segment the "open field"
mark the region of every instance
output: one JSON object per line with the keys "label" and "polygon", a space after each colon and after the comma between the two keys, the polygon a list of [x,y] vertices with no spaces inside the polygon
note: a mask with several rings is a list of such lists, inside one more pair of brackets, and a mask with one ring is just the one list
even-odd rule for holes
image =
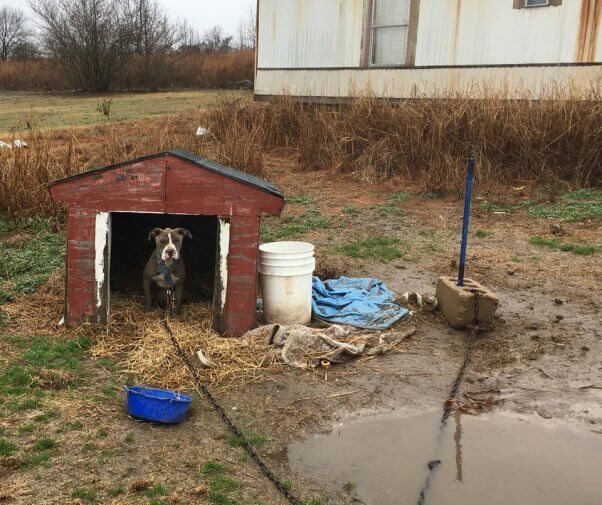
{"label": "open field", "polygon": [[69,128],[107,123],[103,115],[97,111],[97,104],[103,99],[112,99],[110,122],[130,121],[177,113],[184,111],[203,109],[213,106],[221,99],[227,98],[250,97],[250,93],[235,91],[196,91],[187,91],[147,93],[117,93],[101,96],[88,94],[17,92],[0,91],[0,134],[8,134],[25,129],[27,121],[34,128],[46,130],[58,128]]}

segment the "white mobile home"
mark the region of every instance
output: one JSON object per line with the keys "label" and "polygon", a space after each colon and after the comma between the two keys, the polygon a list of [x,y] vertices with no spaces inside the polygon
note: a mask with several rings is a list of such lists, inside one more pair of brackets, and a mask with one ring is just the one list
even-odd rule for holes
{"label": "white mobile home", "polygon": [[287,93],[311,101],[337,101],[369,89],[378,96],[392,98],[457,93],[479,96],[483,90],[510,95],[536,99],[557,86],[570,87],[575,91],[600,90],[602,85],[602,0],[258,0],[257,22],[258,26],[255,90],[256,99],[265,99]]}

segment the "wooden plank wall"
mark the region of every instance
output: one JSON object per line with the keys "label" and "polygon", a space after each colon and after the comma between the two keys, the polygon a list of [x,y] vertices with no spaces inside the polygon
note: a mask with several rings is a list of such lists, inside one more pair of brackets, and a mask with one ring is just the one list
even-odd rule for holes
{"label": "wooden plank wall", "polygon": [[95,308],[95,235],[96,211],[73,206],[68,211],[67,238],[66,281],[67,300],[66,305],[66,323],[72,325],[93,319]]}
{"label": "wooden plank wall", "polygon": [[230,335],[241,335],[255,327],[255,312],[257,288],[257,276],[260,220],[258,216],[235,216],[231,218],[230,239],[230,251],[228,259],[228,281],[226,305],[224,320],[223,333]]}

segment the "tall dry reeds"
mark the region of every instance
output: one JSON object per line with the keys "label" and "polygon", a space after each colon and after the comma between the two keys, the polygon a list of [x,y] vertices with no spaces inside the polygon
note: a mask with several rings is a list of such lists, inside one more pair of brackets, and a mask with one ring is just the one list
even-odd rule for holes
{"label": "tall dry reeds", "polygon": [[[238,81],[247,80],[253,81],[255,57],[253,50],[238,50],[224,53],[173,53],[153,56],[152,61],[146,62],[141,57],[133,56],[127,66],[112,84],[112,89],[127,90],[147,90],[192,88],[209,89],[225,88],[232,89]],[[74,89],[74,83],[69,80],[56,61],[49,59],[0,62],[0,89],[16,91],[65,91]]]}
{"label": "tall dry reeds", "polygon": [[15,138],[23,139],[28,144],[27,148],[0,149],[0,212],[15,215],[28,215],[37,214],[58,216],[61,210],[51,201],[47,188],[49,182],[97,167],[116,163],[149,154],[176,148],[186,150],[258,176],[263,174],[262,151],[254,141],[254,133],[234,126],[222,136],[211,134],[201,137],[194,135],[199,124],[207,124],[204,113],[191,113],[180,117],[168,117],[133,123],[122,123],[72,131],[65,130],[52,132],[34,131],[21,132],[4,140],[11,141]]}
{"label": "tall dry reeds", "polygon": [[462,187],[466,156],[475,155],[479,160],[479,174],[482,182],[495,184],[523,181],[592,185],[601,183],[602,103],[599,96],[582,99],[566,97],[534,101],[501,99],[494,96],[473,99],[458,97],[435,99],[418,98],[395,103],[364,96],[345,104],[330,106],[302,105],[287,97],[268,105],[230,105],[226,114],[223,107],[209,112],[210,122],[217,131],[225,132],[235,128],[253,132],[253,139],[267,150],[277,147],[292,147],[298,150],[302,168],[308,169],[332,169],[360,179],[373,180],[398,174],[430,190],[443,192]]}
{"label": "tall dry reeds", "polygon": [[19,91],[61,91],[69,89],[70,84],[64,73],[59,68],[54,61],[43,59],[34,59],[36,60],[14,61],[4,61],[0,62],[0,89],[4,90]]}
{"label": "tall dry reeds", "polygon": [[[466,156],[474,154],[479,160],[478,175],[481,188],[502,188],[510,184],[543,183],[559,188],[563,186],[593,186],[601,184],[602,102],[599,98],[579,99],[567,97],[534,101],[502,99],[488,95],[479,100],[457,97],[438,99],[414,99],[395,104],[365,96],[344,104],[333,106],[302,105],[289,97],[270,103],[251,103],[246,100],[227,101],[212,109],[156,120],[103,126],[76,132],[30,132],[24,139],[30,144],[28,149],[0,149],[0,212],[57,214],[58,210],[49,199],[45,185],[52,180],[88,169],[172,148],[182,148],[256,175],[263,174],[263,154],[276,149],[289,153],[299,170],[331,170],[357,179],[374,181],[391,176],[401,176],[428,192],[460,192],[463,185]],[[206,127],[210,133],[199,138],[193,134],[198,126]]]}

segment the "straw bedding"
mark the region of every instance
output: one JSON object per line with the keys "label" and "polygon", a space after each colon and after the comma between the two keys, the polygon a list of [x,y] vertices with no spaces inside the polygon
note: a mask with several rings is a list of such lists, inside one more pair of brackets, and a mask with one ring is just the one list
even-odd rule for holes
{"label": "straw bedding", "polygon": [[[2,309],[8,314],[11,331],[26,335],[50,335],[60,338],[88,337],[91,341],[90,355],[95,358],[110,358],[135,381],[153,386],[177,389],[194,388],[191,375],[176,352],[170,339],[161,322],[162,311],[158,310],[150,313],[144,312],[142,298],[113,295],[111,302],[111,320],[106,327],[83,325],[77,328],[67,328],[58,324],[62,316],[64,301],[64,275],[59,270],[33,295],[19,295],[13,303],[5,305]],[[258,332],[244,338],[223,338],[211,329],[212,315],[212,305],[199,303],[184,306],[182,315],[170,319],[170,324],[184,352],[195,361],[197,351],[202,350],[215,364],[214,368],[198,370],[202,379],[214,388],[226,389],[270,379],[270,374],[291,368],[282,361],[279,349],[268,345],[262,333]],[[390,351],[399,351],[403,345],[399,345]]]}
{"label": "straw bedding", "polygon": [[[26,335],[50,335],[60,338],[90,337],[92,344],[89,355],[96,358],[110,358],[136,380],[153,386],[171,388],[187,388],[193,386],[191,375],[176,352],[161,322],[162,311],[158,310],[150,313],[144,312],[142,298],[113,295],[111,301],[111,320],[106,327],[83,325],[77,328],[68,328],[57,325],[61,319],[64,305],[64,273],[58,270],[34,295],[18,295],[14,302],[3,306],[3,310],[8,314],[11,332]],[[280,371],[287,366],[281,362],[278,353],[260,336],[242,339],[221,337],[211,329],[212,309],[211,304],[191,304],[183,307],[183,314],[170,320],[170,324],[183,350],[191,357],[200,349],[216,364],[215,368],[200,370],[201,377],[209,384],[221,388],[238,386],[267,379],[269,373]]]}

